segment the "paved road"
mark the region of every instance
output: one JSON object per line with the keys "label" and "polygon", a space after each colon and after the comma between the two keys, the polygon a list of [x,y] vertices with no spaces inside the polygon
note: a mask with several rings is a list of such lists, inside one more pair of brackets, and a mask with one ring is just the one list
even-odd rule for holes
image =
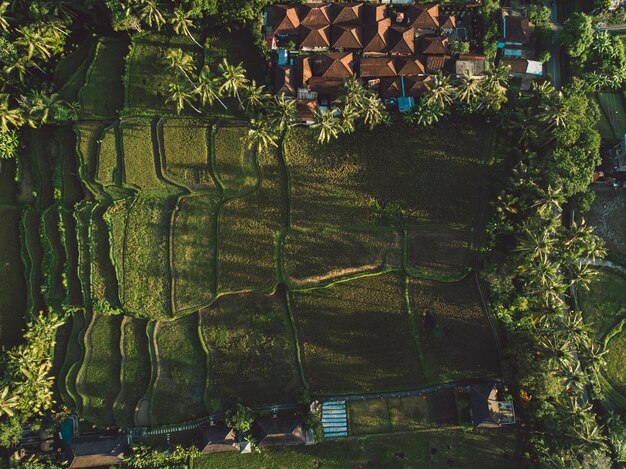
{"label": "paved road", "polygon": [[553,0],[551,10],[551,27],[554,33],[553,36],[553,40],[549,50],[551,57],[550,61],[547,64],[547,72],[552,76],[552,84],[557,89],[561,89],[561,75],[560,52],[559,38],[562,27],[558,22],[557,9],[557,1]]}
{"label": "paved road", "polygon": [[602,31],[617,32],[621,32],[626,31],[626,24],[610,25],[606,25],[602,23],[598,23],[596,26],[596,29]]}

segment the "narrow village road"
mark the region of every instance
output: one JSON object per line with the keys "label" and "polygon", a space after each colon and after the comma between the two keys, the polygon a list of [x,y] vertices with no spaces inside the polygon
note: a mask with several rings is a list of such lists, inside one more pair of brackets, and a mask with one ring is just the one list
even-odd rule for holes
{"label": "narrow village road", "polygon": [[557,1],[553,0],[551,8],[551,28],[553,31],[553,40],[549,50],[551,57],[547,65],[547,71],[550,75],[553,86],[557,89],[561,89],[561,72],[560,49],[559,38],[562,27],[558,22],[557,9]]}

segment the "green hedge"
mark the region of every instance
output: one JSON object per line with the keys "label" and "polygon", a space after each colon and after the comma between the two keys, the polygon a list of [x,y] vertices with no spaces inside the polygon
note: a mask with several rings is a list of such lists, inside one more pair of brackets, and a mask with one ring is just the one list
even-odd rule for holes
{"label": "green hedge", "polygon": [[23,211],[20,224],[22,256],[26,269],[27,301],[25,317],[29,318],[33,313],[44,309],[45,303],[42,295],[43,279],[42,267],[43,251],[41,244],[41,238],[39,233],[40,227],[40,219],[38,211],[31,206],[27,206]]}

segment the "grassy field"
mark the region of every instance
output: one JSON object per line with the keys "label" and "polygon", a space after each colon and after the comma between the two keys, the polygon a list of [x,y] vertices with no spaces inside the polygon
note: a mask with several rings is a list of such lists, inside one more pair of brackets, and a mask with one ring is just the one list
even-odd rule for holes
{"label": "grassy field", "polygon": [[609,350],[606,356],[607,367],[606,370],[606,377],[611,385],[621,396],[626,397],[626,328],[623,328],[621,332],[619,333],[609,341]]}
{"label": "grassy field", "polygon": [[295,228],[289,230],[285,239],[282,252],[285,265],[285,272],[290,285],[296,288],[301,287],[309,287],[331,282],[338,278],[361,274],[367,272],[379,271],[385,268],[388,254],[394,251],[398,253],[402,249],[400,236],[392,230],[362,231],[332,230],[308,230]]}
{"label": "grassy field", "polygon": [[208,144],[210,136],[212,121],[189,119],[168,119],[159,121],[158,127],[159,144],[164,176],[192,190],[212,190],[216,188],[211,172],[211,164]]}
{"label": "grassy field", "polygon": [[103,218],[105,212],[107,208],[105,205],[94,205],[91,211],[88,239],[90,250],[89,254],[90,266],[90,283],[92,300],[108,301],[112,306],[119,304],[119,296],[116,273],[111,260],[111,252],[109,243],[108,228],[106,223]]}
{"label": "grassy field", "polygon": [[82,306],[83,304],[82,285],[78,273],[79,266],[78,249],[78,241],[76,227],[76,221],[71,211],[67,210],[62,210],[61,215],[65,234],[64,238],[64,252],[66,260],[64,276],[67,283],[65,302],[69,305]]}
{"label": "grassy field", "polygon": [[447,283],[418,279],[410,279],[408,293],[415,325],[415,330],[429,382],[446,382],[474,378],[494,377],[500,375],[499,356],[493,333],[481,307],[479,293],[472,275],[459,282]]}
{"label": "grassy field", "polygon": [[116,426],[131,427],[135,425],[134,417],[137,404],[147,391],[151,375],[151,365],[146,332],[146,321],[125,316],[122,322],[121,341],[120,347],[121,353],[121,385],[120,392],[116,399],[113,409]]}
{"label": "grassy field", "polygon": [[303,350],[303,361],[305,376],[312,393],[319,395],[399,390],[419,387],[426,384],[419,362],[414,338],[411,333],[409,319],[403,292],[404,280],[399,274],[384,274],[356,279],[327,288],[291,294],[291,309],[295,317]]}
{"label": "grassy field", "polygon": [[511,469],[519,467],[519,462],[515,457],[517,436],[514,430],[483,431],[467,432],[460,429],[445,428],[382,436],[340,439],[324,441],[318,445],[302,447],[269,448],[265,451],[243,457],[236,453],[220,453],[199,456],[193,460],[192,469],[222,468],[255,469],[262,468],[269,469],[300,468],[305,469],[327,468],[334,469],[357,468],[427,468],[454,467],[469,468],[479,466],[485,469]]}
{"label": "grassy field", "polygon": [[97,173],[98,149],[99,145],[98,141],[107,125],[103,122],[99,121],[81,121],[75,124],[74,129],[77,139],[77,143],[76,150],[79,168],[79,174],[84,184],[91,194],[94,194],[96,189],[93,184],[95,180]]}
{"label": "grassy field", "polygon": [[61,304],[65,297],[65,289],[63,280],[65,256],[61,234],[60,219],[60,214],[58,205],[53,205],[41,213],[40,230],[41,244],[43,249],[42,268],[44,279],[44,286],[42,293],[47,305],[53,306],[57,306]]}
{"label": "grassy field", "polygon": [[276,240],[285,218],[285,202],[282,197],[283,191],[281,186],[280,171],[276,151],[267,151],[257,155],[260,178],[259,186],[252,194],[226,202],[222,207],[219,220],[218,265],[218,292],[238,291],[253,289],[257,291],[270,291],[276,283]]}
{"label": "grassy field", "polygon": [[85,83],[87,72],[94,58],[96,45],[94,41],[84,41],[71,52],[58,62],[54,74],[54,80],[55,88],[59,91],[59,95],[61,99],[71,102],[78,101],[78,97],[80,89]]}
{"label": "grassy field", "polygon": [[103,427],[114,425],[113,405],[120,390],[120,368],[121,358],[119,349],[121,316],[109,316],[98,313],[94,313],[89,326],[85,334],[85,356],[76,380],[77,389],[83,400],[82,414],[87,420]]}
{"label": "grassy field", "polygon": [[120,183],[122,175],[118,164],[119,160],[118,156],[117,125],[114,125],[105,129],[102,134],[98,148],[96,176],[96,181],[106,187],[106,186]]}
{"label": "grassy field", "polygon": [[604,335],[614,324],[621,317],[626,314],[626,277],[618,272],[606,269],[599,269],[595,278],[590,286],[589,290],[582,288],[577,290],[577,294],[580,307],[583,312],[586,322],[593,324],[595,330],[598,338]]}
{"label": "grassy field", "polygon": [[613,142],[620,141],[626,133],[626,101],[624,97],[621,93],[616,93],[602,92],[595,95],[601,110],[601,119],[599,125],[599,130],[603,139]]}
{"label": "grassy field", "polygon": [[208,400],[211,407],[217,407],[225,404],[233,405],[237,399],[248,405],[257,405],[284,402],[296,402],[301,392],[301,386],[298,375],[294,340],[283,297],[279,295],[248,294],[244,296],[227,296],[219,299],[214,306],[201,312],[200,329],[210,355],[210,377],[211,385]]}
{"label": "grassy field", "polygon": [[141,118],[131,118],[122,120],[120,125],[121,129],[124,167],[124,182],[131,187],[144,190],[155,190],[167,188],[166,183],[158,176],[161,169],[157,167],[157,159],[154,153],[152,129],[150,120]]}
{"label": "grassy field", "polygon": [[[11,346],[19,343],[21,330],[24,324],[24,314],[26,307],[26,287],[24,273],[24,265],[20,258],[20,229],[21,209],[17,207],[0,205],[0,229],[0,285],[3,285],[0,289],[0,345],[5,346]],[[0,173],[0,185],[3,178]]]}
{"label": "grassy field", "polygon": [[230,126],[220,125],[215,130],[213,136],[215,158],[216,176],[224,191],[224,195],[228,198],[242,195],[252,191],[258,182],[258,176],[255,165],[255,153],[247,149],[243,140],[247,133],[247,128],[240,126]]}
{"label": "grassy field", "polygon": [[407,267],[415,272],[440,278],[445,277],[453,277],[463,273],[468,262],[470,233],[466,230],[447,227],[437,227],[428,226],[409,229],[407,235]]}
{"label": "grassy field", "polygon": [[208,193],[199,195],[181,198],[178,203],[173,219],[172,237],[171,242],[173,268],[172,277],[175,312],[187,311],[193,308],[208,304],[215,295],[216,289],[216,231],[217,215],[219,200],[217,193]]}
{"label": "grassy field", "polygon": [[36,311],[43,310],[45,305],[42,294],[43,280],[42,266],[43,252],[40,234],[40,218],[38,213],[33,207],[26,207],[22,213],[20,230],[22,253],[26,270],[26,290],[27,296],[26,315],[31,314]]}
{"label": "grassy field", "polygon": [[144,318],[161,318],[171,316],[171,285],[169,255],[169,228],[171,215],[175,202],[175,198],[156,198],[145,196],[137,196],[129,210],[128,220],[125,231],[125,251],[123,267],[123,304],[127,311]]}
{"label": "grassy field", "polygon": [[287,162],[291,177],[292,221],[295,226],[328,226],[365,225],[374,223],[373,203],[384,205],[392,203],[405,211],[404,223],[471,224],[474,217],[476,197],[484,171],[480,151],[484,130],[462,119],[456,121],[425,129],[408,127],[398,124],[391,127],[380,126],[372,131],[364,130],[342,137],[326,145],[317,144],[312,129],[297,128],[290,133],[285,145]]}
{"label": "grassy field", "polygon": [[135,35],[131,44],[125,78],[125,111],[130,114],[137,113],[144,113],[149,114],[163,112],[175,113],[175,104],[166,102],[168,85],[174,80],[174,73],[167,69],[165,58],[168,50],[180,48],[186,53],[192,54],[196,62],[196,68],[202,64],[199,49],[187,36],[168,36],[164,34],[152,33]]}
{"label": "grassy field", "polygon": [[152,395],[151,410],[154,424],[161,425],[197,419],[207,414],[204,401],[207,368],[206,363],[207,358],[202,348],[199,337],[198,324],[198,316],[194,314],[174,321],[158,323],[155,342],[158,353],[158,365],[157,377]]}
{"label": "grassy field", "polygon": [[94,58],[87,72],[86,81],[79,93],[79,99],[81,106],[81,112],[84,118],[92,116],[97,117],[116,117],[119,110],[123,109],[123,97],[124,89],[123,85],[124,61],[128,48],[128,40],[124,37],[116,38],[101,38],[97,44]]}

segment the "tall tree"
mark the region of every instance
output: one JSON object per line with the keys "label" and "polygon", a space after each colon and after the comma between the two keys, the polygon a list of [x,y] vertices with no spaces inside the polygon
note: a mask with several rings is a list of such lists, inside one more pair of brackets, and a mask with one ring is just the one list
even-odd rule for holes
{"label": "tall tree", "polygon": [[247,86],[249,82],[245,74],[245,70],[242,64],[235,66],[231,64],[224,58],[223,62],[218,66],[223,78],[223,82],[220,91],[232,96],[236,96],[241,106],[242,102],[239,91]]}
{"label": "tall tree", "polygon": [[185,53],[181,48],[169,49],[165,56],[165,61],[168,68],[174,72],[176,76],[181,74],[185,76],[191,85],[195,85],[190,76],[194,71],[195,67],[193,57],[189,54]]}
{"label": "tall tree", "polygon": [[187,35],[198,47],[202,48],[202,46],[194,37],[191,31],[194,27],[194,25],[192,17],[192,13],[190,11],[186,11],[181,7],[176,7],[173,12],[172,16],[170,18],[170,24],[172,25],[175,32],[180,35]]}
{"label": "tall tree", "polygon": [[205,65],[201,70],[197,78],[197,82],[194,88],[194,92],[200,99],[203,106],[212,106],[214,101],[217,100],[223,107],[226,111],[228,108],[220,98],[220,88],[221,84],[219,78],[212,75],[208,66]]}

